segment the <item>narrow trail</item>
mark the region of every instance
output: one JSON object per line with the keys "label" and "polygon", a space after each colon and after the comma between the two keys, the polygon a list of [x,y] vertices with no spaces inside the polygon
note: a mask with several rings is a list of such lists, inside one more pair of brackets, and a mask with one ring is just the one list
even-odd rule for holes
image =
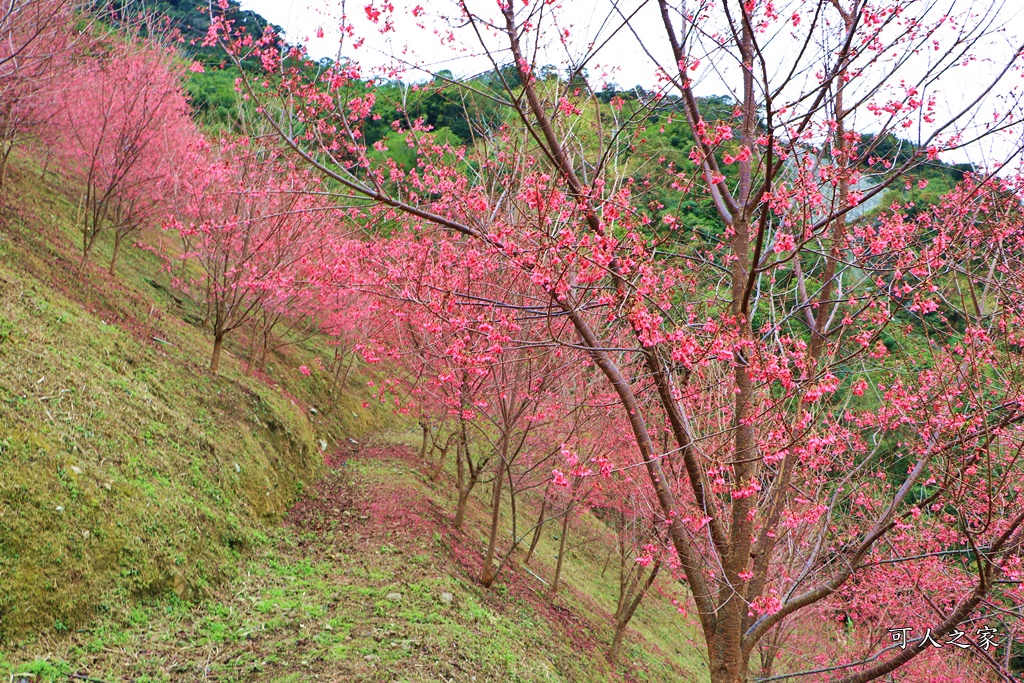
{"label": "narrow trail", "polygon": [[[348,663],[343,671],[333,669],[339,680],[385,680],[378,670],[385,669],[396,680],[503,680],[499,672],[491,670],[471,652],[473,647],[458,637],[448,638],[455,625],[465,627],[476,638],[508,618],[515,638],[526,636],[518,626],[536,626],[539,616],[562,632],[554,634],[578,656],[601,657],[603,645],[573,611],[551,601],[543,592],[541,583],[512,568],[496,591],[484,591],[475,583],[481,567],[481,554],[474,549],[469,523],[465,533],[453,529],[450,515],[435,503],[430,494],[443,493],[443,486],[426,484],[425,466],[412,449],[396,446],[377,446],[327,459],[332,472],[292,509],[284,523],[299,537],[295,551],[311,562],[344,559],[351,567],[337,576],[338,583],[358,591],[368,583],[376,583],[393,609],[380,609],[379,602],[364,601],[361,621],[353,627],[353,636],[372,639],[384,649],[401,649],[401,656],[393,658],[383,654],[369,654]],[[501,634],[492,634],[495,647],[508,647]],[[543,656],[544,640],[533,654]],[[406,616],[405,625],[394,616]],[[433,602],[434,612],[423,609]]]}

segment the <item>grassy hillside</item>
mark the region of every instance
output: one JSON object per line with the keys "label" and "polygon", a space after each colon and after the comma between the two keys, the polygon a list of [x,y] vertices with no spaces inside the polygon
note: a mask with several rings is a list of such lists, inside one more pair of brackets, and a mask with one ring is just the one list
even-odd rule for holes
{"label": "grassy hillside", "polygon": [[[264,681],[278,683],[306,681],[575,681],[579,682],[705,680],[703,664],[689,643],[690,626],[664,601],[649,601],[638,613],[620,663],[612,666],[604,657],[612,629],[605,599],[615,580],[613,570],[601,575],[606,548],[599,538],[599,522],[585,518],[576,533],[591,542],[570,552],[566,586],[554,599],[539,579],[515,567],[487,592],[474,579],[480,564],[478,529],[483,526],[487,508],[481,500],[472,505],[465,534],[451,528],[450,479],[433,485],[412,449],[385,442],[359,450],[334,453],[329,474],[294,507],[282,526],[268,533],[227,582],[193,606],[177,599],[150,599],[118,609],[82,631],[33,639],[0,660],[0,672],[34,672],[44,681],[61,680],[71,672],[105,681]],[[545,536],[532,568],[538,576],[550,576],[558,543],[554,527]],[[599,589],[596,603],[578,588]]]}
{"label": "grassy hillside", "polygon": [[[116,279],[105,275],[106,243],[83,273],[77,273],[75,203],[59,179],[20,159],[13,169],[0,212],[0,582],[0,675],[34,673],[37,681],[65,681],[71,672],[102,681],[304,681],[308,680],[613,681],[703,680],[704,664],[692,644],[696,631],[668,602],[681,588],[663,579],[634,619],[620,663],[606,661],[617,588],[613,535],[597,518],[584,514],[573,527],[560,593],[547,590],[557,560],[559,524],[548,525],[528,572],[514,561],[489,592],[477,583],[487,520],[487,486],[477,487],[463,533],[451,528],[455,497],[451,471],[434,484],[408,444],[418,438],[373,401],[368,409],[354,389],[325,417],[323,372],[306,377],[297,369],[331,353],[321,339],[286,348],[271,359],[265,376],[246,376],[243,339],[230,340],[220,374],[208,373],[210,345],[197,304],[171,290],[159,258],[136,248],[123,255]],[[519,500],[524,519],[536,516],[535,501]],[[354,452],[370,433],[377,446]],[[168,238],[157,231],[146,236],[153,243]]]}
{"label": "grassy hillside", "polygon": [[15,166],[3,194],[0,229],[0,586],[0,642],[32,631],[69,632],[137,597],[173,593],[189,600],[203,595],[221,579],[270,518],[279,517],[302,490],[321,474],[323,445],[374,428],[377,418],[350,398],[332,421],[312,420],[306,404],[316,401],[318,384],[292,369],[313,358],[307,351],[289,350],[294,358],[275,357],[279,377],[293,379],[280,385],[245,376],[239,363],[231,359],[217,376],[206,372],[211,344],[200,327],[194,304],[170,292],[156,256],[131,248],[114,279],[104,273],[105,252],[81,274],[77,272],[75,204],[52,173],[41,183],[38,169],[23,160]]}

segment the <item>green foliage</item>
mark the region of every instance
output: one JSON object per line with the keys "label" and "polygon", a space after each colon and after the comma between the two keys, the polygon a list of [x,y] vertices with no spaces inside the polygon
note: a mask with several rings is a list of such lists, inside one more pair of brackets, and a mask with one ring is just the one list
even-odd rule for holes
{"label": "green foliage", "polygon": [[[926,151],[908,140],[900,138],[890,132],[880,137],[870,133],[862,134],[857,147],[857,153],[865,167],[877,171],[883,171],[888,167],[898,167],[908,163],[913,163],[917,165],[909,176],[900,201],[915,203],[919,209],[936,203],[941,195],[950,190],[955,184],[963,179],[965,173],[976,171],[972,164],[948,164],[938,159],[927,160]],[[922,179],[928,185],[927,192],[920,192],[917,186]]]}
{"label": "green foliage", "polygon": [[223,129],[231,129],[236,125],[242,101],[235,89],[235,81],[241,74],[235,66],[222,69],[207,68],[204,72],[191,74],[185,84],[185,88],[190,97],[190,101],[196,116],[208,127]]}
{"label": "green foliage", "polygon": [[[432,83],[413,88],[407,84],[396,82],[383,83],[374,88],[376,103],[372,112],[381,118],[366,123],[363,132],[369,145],[388,136],[392,129],[392,123],[398,121],[406,129],[419,119],[435,131],[446,129],[453,135],[457,144],[472,144],[475,139],[485,136],[500,127],[508,114],[488,93],[500,96],[504,94],[500,79],[491,74],[457,84],[450,72],[441,71]],[[510,82],[518,83],[518,78],[512,80],[507,70],[501,73]],[[353,88],[348,97],[363,93],[357,88]]]}

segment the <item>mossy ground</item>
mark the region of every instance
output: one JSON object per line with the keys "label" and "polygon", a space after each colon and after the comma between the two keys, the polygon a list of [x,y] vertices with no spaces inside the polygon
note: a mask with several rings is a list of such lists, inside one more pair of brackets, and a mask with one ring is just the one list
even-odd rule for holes
{"label": "mossy ground", "polygon": [[[35,672],[44,682],[75,673],[106,681],[427,681],[702,681],[701,664],[690,647],[665,649],[649,637],[671,619],[655,598],[638,612],[625,656],[615,665],[603,656],[612,633],[608,611],[578,590],[577,578],[590,574],[592,583],[602,583],[600,563],[587,558],[600,553],[576,553],[566,586],[554,599],[541,583],[514,565],[489,591],[474,580],[480,564],[475,525],[487,514],[482,500],[473,500],[465,534],[451,528],[450,479],[432,484],[412,450],[388,443],[334,456],[329,473],[291,510],[284,523],[254,544],[233,575],[194,605],[169,597],[147,599],[108,614],[86,629],[29,640],[0,662],[0,672]],[[558,544],[548,532],[532,569],[549,577],[552,566],[543,560]],[[689,633],[691,626],[679,618],[676,633]]]}

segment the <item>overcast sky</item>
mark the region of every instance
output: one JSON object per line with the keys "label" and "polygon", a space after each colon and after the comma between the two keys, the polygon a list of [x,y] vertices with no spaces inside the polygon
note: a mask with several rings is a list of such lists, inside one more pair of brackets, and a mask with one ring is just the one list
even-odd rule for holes
{"label": "overcast sky", "polygon": [[[344,6],[333,0],[242,0],[242,7],[253,10],[285,29],[288,41],[305,43],[313,57],[338,57],[340,35],[337,30],[343,10],[356,35],[341,42],[341,55],[364,65],[364,75],[402,63],[422,65],[432,71],[448,69],[458,76],[474,75],[492,67],[472,29],[447,18],[459,15],[453,0],[390,0],[394,7],[394,30],[383,34],[367,17],[371,0],[357,0]],[[656,1],[648,0],[618,0],[624,14],[636,13],[630,22],[637,34],[619,28],[623,20],[611,13],[612,0],[557,0],[558,17],[545,23],[535,59],[537,65],[577,63],[592,44],[601,47],[586,65],[592,84],[614,83],[620,87],[658,87],[656,62],[672,64]],[[936,4],[936,12],[972,12],[978,15],[993,14],[1003,29],[976,51],[977,60],[932,86],[940,95],[941,106],[951,110],[984,95],[986,116],[1022,82],[1020,73],[1013,74],[998,91],[986,93],[984,86],[1024,35],[1024,3],[996,0],[947,0],[945,5]],[[738,84],[739,74],[728,65],[706,60],[694,74],[698,80],[697,95],[726,94]],[[795,52],[795,43],[784,30],[765,49],[776,53],[780,65]],[[775,0],[774,5],[783,18],[797,11],[806,12],[809,4],[800,0]],[[481,31],[501,63],[511,61],[500,38]],[[977,147],[968,155],[954,160],[986,163],[993,150]],[[470,6],[489,16],[496,15],[495,0],[470,0]],[[406,71],[402,76],[407,82],[427,78],[427,73]],[[1005,139],[994,144],[1001,148],[1010,142]],[[372,0],[377,9],[387,0]],[[566,32],[569,37],[563,42],[556,37]],[[858,128],[870,127],[869,122],[859,122]],[[412,14],[419,4],[423,11]],[[932,54],[919,59],[935,59]]]}
{"label": "overcast sky", "polygon": [[[448,0],[391,0],[395,8],[395,30],[384,35],[367,18],[365,7],[371,0],[357,0],[347,5],[347,17],[356,29],[357,36],[365,38],[365,43],[357,49],[349,39],[344,45],[343,54],[368,66],[391,65],[393,55],[436,69],[449,69],[458,76],[475,75],[491,67],[470,30],[457,30],[455,45],[441,45],[449,28],[446,15],[456,14],[456,4]],[[563,64],[569,59],[578,60],[590,41],[602,42],[611,38],[587,66],[591,76],[605,76],[621,86],[654,85],[657,79],[655,66],[638,46],[636,38],[625,29],[611,37],[615,17],[608,17],[611,4],[600,0],[560,0],[559,31],[569,31],[569,45],[583,46],[570,55],[561,43],[553,39],[541,49],[537,64]],[[314,57],[336,56],[338,48],[337,17],[341,15],[337,3],[330,0],[242,0],[242,7],[254,10],[285,29],[289,39],[305,43]],[[627,0],[628,13],[641,6],[634,25],[649,26],[657,32],[662,26],[655,2]],[[487,14],[494,14],[495,0],[470,3],[483,5]],[[419,4],[426,9],[415,19],[412,11]],[[318,27],[326,31],[323,39],[316,38]],[[553,35],[552,25],[544,28]],[[663,60],[667,53],[656,55]],[[663,36],[662,29],[655,37]]]}

